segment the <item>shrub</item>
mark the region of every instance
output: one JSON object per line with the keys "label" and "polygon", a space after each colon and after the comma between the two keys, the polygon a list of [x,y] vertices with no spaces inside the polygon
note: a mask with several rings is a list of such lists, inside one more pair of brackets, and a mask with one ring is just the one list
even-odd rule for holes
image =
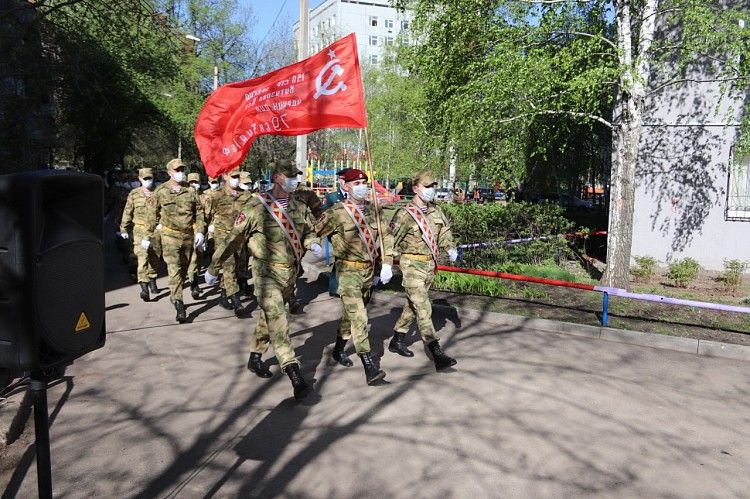
{"label": "shrub", "polygon": [[694,259],[688,257],[674,262],[669,265],[668,270],[667,277],[674,282],[675,285],[679,287],[687,287],[688,284],[694,280],[701,268],[700,264]]}
{"label": "shrub", "polygon": [[743,273],[748,270],[748,262],[736,259],[729,260],[725,259],[724,262],[724,271],[718,276],[717,280],[722,283],[727,291],[734,292],[742,285],[743,277]]}
{"label": "shrub", "polygon": [[657,262],[656,258],[649,256],[634,256],[634,258],[636,265],[630,268],[630,273],[637,279],[647,282],[654,276]]}

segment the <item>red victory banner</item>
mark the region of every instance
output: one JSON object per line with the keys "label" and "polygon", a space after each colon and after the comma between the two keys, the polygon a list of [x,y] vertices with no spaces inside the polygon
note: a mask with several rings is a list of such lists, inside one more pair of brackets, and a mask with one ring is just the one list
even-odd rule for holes
{"label": "red victory banner", "polygon": [[292,136],[304,134],[323,128],[363,128],[367,126],[363,89],[355,36],[354,32],[307,59],[259,77],[222,86],[210,95],[198,117],[195,129],[195,140],[207,174],[213,177],[236,168],[245,158],[255,138],[268,134]]}

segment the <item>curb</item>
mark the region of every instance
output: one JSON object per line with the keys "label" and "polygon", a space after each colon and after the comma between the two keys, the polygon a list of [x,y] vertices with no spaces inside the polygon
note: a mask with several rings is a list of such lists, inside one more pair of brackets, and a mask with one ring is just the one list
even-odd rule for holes
{"label": "curb", "polygon": [[723,358],[750,362],[750,346],[731,344],[714,341],[663,335],[634,331],[556,321],[547,319],[535,318],[495,312],[488,312],[475,309],[463,308],[433,303],[434,309],[456,310],[464,317],[482,320],[501,325],[529,328],[547,332],[602,340],[653,348],[689,353],[702,356]]}

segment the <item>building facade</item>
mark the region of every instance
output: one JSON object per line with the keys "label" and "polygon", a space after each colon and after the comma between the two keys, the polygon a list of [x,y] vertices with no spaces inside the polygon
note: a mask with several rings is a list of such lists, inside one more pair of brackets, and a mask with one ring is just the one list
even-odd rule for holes
{"label": "building facade", "polygon": [[[400,12],[390,6],[387,0],[327,0],[309,12],[310,54],[316,53],[334,41],[352,32],[356,34],[360,64],[379,65],[400,36],[403,43],[410,43],[409,28],[412,16],[408,11]],[[299,23],[294,24],[295,39],[299,39],[298,33]]]}

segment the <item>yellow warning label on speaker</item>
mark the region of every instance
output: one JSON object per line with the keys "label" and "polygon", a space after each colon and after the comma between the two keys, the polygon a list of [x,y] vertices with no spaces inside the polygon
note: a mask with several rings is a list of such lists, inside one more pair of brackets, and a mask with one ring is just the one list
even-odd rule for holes
{"label": "yellow warning label on speaker", "polygon": [[89,321],[85,313],[81,312],[80,316],[77,323],[75,327],[75,332],[77,333],[90,328],[91,326]]}

